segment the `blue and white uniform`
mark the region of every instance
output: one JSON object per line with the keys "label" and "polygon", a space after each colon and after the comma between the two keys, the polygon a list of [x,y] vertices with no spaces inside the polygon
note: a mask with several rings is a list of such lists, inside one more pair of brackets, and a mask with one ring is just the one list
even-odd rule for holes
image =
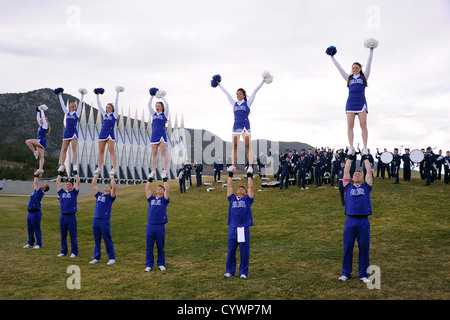
{"label": "blue and white uniform", "polygon": [[353,260],[353,251],[355,240],[358,242],[359,254],[359,278],[368,277],[369,258],[370,236],[370,225],[368,216],[372,214],[370,195],[372,188],[369,184],[364,183],[360,186],[356,186],[350,183],[349,183],[344,187],[345,197],[345,214],[347,215],[347,219],[345,223],[343,236],[344,252],[342,274],[343,275],[350,279],[352,270]]}
{"label": "blue and white uniform", "polygon": [[164,103],[164,112],[158,113],[154,110],[152,106],[153,96],[151,96],[148,104],[148,108],[150,113],[152,117],[152,125],[151,144],[157,144],[161,142],[167,143],[168,141],[165,127],[168,119],[169,111],[169,105],[167,101],[164,97],[161,97]]}
{"label": "blue and white uniform", "polygon": [[93,229],[95,244],[94,255],[94,259],[100,260],[101,256],[101,241],[103,237],[105,244],[106,251],[110,260],[115,260],[115,252],[111,234],[111,226],[110,222],[111,218],[112,206],[116,198],[116,196],[113,197],[111,194],[104,194],[99,192],[95,195],[96,201],[95,210],[93,222]]}
{"label": "blue and white uniform", "polygon": [[165,266],[165,254],[164,250],[165,238],[165,225],[168,221],[167,214],[167,207],[170,201],[170,197],[166,199],[164,196],[158,198],[152,195],[146,200],[149,202],[148,215],[146,234],[146,262],[145,266],[148,267],[153,268],[154,264],[154,256],[153,252],[154,244],[156,241],[158,255],[157,264],[159,266]]}
{"label": "blue and white uniform", "polygon": [[35,242],[34,236],[36,235],[36,243],[40,248],[42,245],[41,218],[42,218],[41,205],[41,201],[44,195],[44,191],[40,188],[38,190],[34,190],[30,197],[27,209],[28,211],[27,220],[28,240],[27,245],[33,246]]}
{"label": "blue and white uniform", "polygon": [[226,272],[234,276],[236,268],[236,254],[237,246],[239,246],[240,252],[240,263],[239,274],[247,276],[248,274],[250,249],[250,236],[249,227],[253,226],[253,221],[251,207],[253,203],[254,199],[247,195],[239,199],[235,194],[231,194],[228,198],[229,203],[228,222],[229,229],[228,238],[228,252],[226,264]]}
{"label": "blue and white uniform", "polygon": [[78,254],[77,231],[77,223],[76,219],[78,190],[74,188],[69,191],[61,188],[58,192],[58,196],[60,204],[61,212],[60,221],[61,243],[61,253],[65,255],[68,253],[67,236],[68,231],[71,239],[71,253],[77,256]]}
{"label": "blue and white uniform", "polygon": [[115,124],[118,117],[118,104],[119,92],[117,92],[114,108],[114,112],[112,113],[106,113],[101,104],[99,95],[97,93],[97,101],[98,107],[103,117],[103,121],[101,130],[99,136],[98,140],[101,141],[105,141],[109,139],[110,139],[115,142]]}
{"label": "blue and white uniform", "polygon": [[[349,94],[346,105],[346,112],[355,113],[363,112],[364,111],[368,112],[368,108],[366,99],[365,94],[365,90],[366,84],[360,74],[352,75],[349,85]],[[333,56],[331,56],[332,61],[338,69],[345,81],[348,81],[349,76]],[[370,52],[367,64],[364,73],[367,81],[370,74],[371,68],[371,64],[373,56],[373,50],[370,50]]]}
{"label": "blue and white uniform", "polygon": [[255,98],[257,91],[261,88],[265,81],[262,81],[256,88],[246,102],[245,100],[235,101],[226,89],[220,84],[219,86],[226,95],[230,103],[233,107],[234,117],[234,121],[232,133],[235,134],[241,134],[244,132],[251,134],[250,122],[248,117],[251,110],[251,107]]}
{"label": "blue and white uniform", "polygon": [[78,104],[77,111],[74,111],[70,112],[69,110],[69,106],[66,106],[64,102],[61,94],[58,94],[59,98],[62,109],[65,115],[66,120],[65,121],[65,128],[63,136],[63,140],[70,140],[74,138],[78,138],[78,132],[77,127],[78,121],[82,111],[82,107],[83,99],[84,95],[81,95],[81,98]]}
{"label": "blue and white uniform", "polygon": [[[37,139],[40,146],[44,149],[46,148],[47,144],[47,142],[46,137],[48,128],[48,124],[46,120],[45,114],[43,110],[41,110],[37,112],[37,121],[40,126],[39,127],[37,133]],[[43,124],[41,126],[40,123],[41,118],[43,120]]]}

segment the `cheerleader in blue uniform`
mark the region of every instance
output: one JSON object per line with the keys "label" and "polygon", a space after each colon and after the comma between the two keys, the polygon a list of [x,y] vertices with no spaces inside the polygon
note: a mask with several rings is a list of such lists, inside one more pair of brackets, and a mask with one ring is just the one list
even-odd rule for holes
{"label": "cheerleader in blue uniform", "polygon": [[253,154],[251,146],[251,131],[249,119],[252,104],[255,98],[257,91],[261,88],[264,83],[271,83],[274,77],[267,72],[262,73],[263,80],[256,88],[248,99],[245,90],[241,88],[237,89],[236,95],[237,101],[235,101],[225,88],[221,84],[221,79],[220,75],[214,76],[210,84],[214,87],[219,86],[222,91],[224,92],[233,108],[234,116],[234,123],[232,133],[233,148],[232,151],[232,165],[226,169],[230,172],[236,169],[238,142],[242,134],[247,152],[249,166],[247,172],[249,173],[253,173],[252,163],[253,165]]}
{"label": "cheerleader in blue uniform", "polygon": [[[156,175],[156,165],[159,147],[163,161],[163,170],[162,177],[163,179],[167,177],[167,168],[168,164],[167,151],[167,145],[168,141],[165,127],[168,119],[169,111],[169,105],[165,97],[165,91],[154,88],[150,88],[150,94],[151,96],[148,105],[149,112],[152,117],[152,123],[151,146],[152,150],[151,171],[149,178],[155,179]],[[154,96],[163,100],[156,102],[154,110],[152,104]]]}
{"label": "cheerleader in blue uniform", "polygon": [[87,93],[87,89],[80,88],[79,91],[81,94],[81,98],[78,105],[74,102],[69,103],[69,106],[67,107],[64,102],[62,96],[63,88],[58,88],[53,91],[58,95],[61,106],[66,118],[65,123],[65,128],[63,136],[63,141],[61,158],[60,165],[57,171],[63,172],[65,169],[64,165],[66,158],[68,148],[70,143],[71,144],[73,156],[73,170],[76,171],[78,170],[77,165],[78,164],[77,157],[77,152],[78,132],[77,127],[78,121],[82,111],[82,107],[84,95]]}
{"label": "cheerleader in blue uniform", "polygon": [[43,168],[45,160],[44,157],[44,152],[47,145],[46,135],[50,134],[50,124],[45,116],[44,111],[49,108],[45,105],[41,105],[35,108],[37,112],[36,119],[39,125],[37,135],[37,139],[27,139],[26,142],[27,145],[33,153],[36,159],[39,159],[39,169],[33,174],[38,175],[44,172]]}
{"label": "cheerleader in blue uniform", "polygon": [[104,110],[101,104],[99,95],[104,93],[104,89],[100,88],[94,89],[94,93],[97,95],[97,104],[100,111],[103,117],[103,121],[101,130],[99,136],[98,141],[99,151],[98,162],[98,166],[93,174],[99,174],[103,165],[105,148],[108,144],[108,149],[110,153],[113,167],[108,174],[114,175],[118,172],[116,171],[117,165],[117,158],[115,152],[115,124],[118,117],[118,105],[119,93],[124,91],[124,87],[116,87],[116,95],[115,104],[109,103],[106,106]]}
{"label": "cheerleader in blue uniform", "polygon": [[358,116],[362,132],[363,148],[363,154],[366,155],[368,154],[367,142],[368,138],[367,119],[368,108],[365,96],[365,89],[370,73],[373,54],[373,49],[377,47],[378,41],[371,39],[367,39],[364,45],[370,49],[368,61],[364,72],[363,72],[361,63],[355,62],[352,66],[352,72],[349,76],[334,57],[335,53],[337,52],[335,47],[329,47],[326,52],[326,53],[330,55],[333,62],[346,82],[349,89],[349,94],[346,105],[347,125],[347,134],[350,147],[349,152],[351,155],[354,149],[353,144],[354,136],[353,129],[356,115]]}

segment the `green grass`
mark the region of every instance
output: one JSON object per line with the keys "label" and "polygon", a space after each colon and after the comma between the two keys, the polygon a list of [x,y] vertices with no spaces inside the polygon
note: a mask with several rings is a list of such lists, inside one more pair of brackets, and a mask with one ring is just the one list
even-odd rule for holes
{"label": "green grass", "polygon": [[[55,257],[60,252],[59,205],[56,197],[45,196],[42,202],[43,208],[42,228],[43,234],[43,247],[39,250],[21,248],[27,241],[26,219],[28,196],[0,196],[0,300],[78,300],[98,299],[175,300],[375,300],[447,300],[449,296],[449,246],[448,209],[450,187],[438,180],[426,188],[416,174],[411,181],[393,185],[392,181],[376,178],[372,194],[373,215],[370,219],[371,227],[371,265],[379,265],[381,272],[381,290],[371,290],[357,279],[357,246],[355,246],[353,278],[345,283],[336,281],[341,273],[342,251],[342,235],[345,218],[338,190],[330,187],[318,189],[314,186],[304,191],[292,186],[282,192],[277,188],[268,188],[262,192],[260,179],[255,177],[255,201],[252,208],[255,225],[251,229],[250,267],[248,280],[223,278],[227,251],[227,211],[226,189],[218,185],[212,192],[206,192],[206,187],[188,189],[186,194],[179,194],[178,181],[171,181],[171,201],[168,208],[169,222],[166,226],[166,271],[155,270],[144,272],[146,242],[145,238],[148,204],[145,198],[144,184],[119,189],[112,215],[112,234],[116,252],[116,265],[106,266],[107,256],[103,244],[101,264],[92,265],[88,263],[93,257],[94,245],[92,223],[95,202],[93,196],[79,196],[77,217],[78,229],[79,255],[76,259]],[[66,271],[71,264],[81,268],[81,290],[69,290],[66,285],[69,275]]]}

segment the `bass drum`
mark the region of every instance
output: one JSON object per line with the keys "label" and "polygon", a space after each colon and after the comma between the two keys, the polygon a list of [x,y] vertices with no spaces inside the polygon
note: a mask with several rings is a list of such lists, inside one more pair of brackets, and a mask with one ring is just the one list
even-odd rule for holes
{"label": "bass drum", "polygon": [[381,154],[380,159],[384,164],[390,164],[393,160],[394,158],[393,153],[389,152],[390,151],[386,151]]}
{"label": "bass drum", "polygon": [[410,160],[415,163],[419,163],[424,160],[424,154],[421,150],[417,149],[415,149],[410,152]]}

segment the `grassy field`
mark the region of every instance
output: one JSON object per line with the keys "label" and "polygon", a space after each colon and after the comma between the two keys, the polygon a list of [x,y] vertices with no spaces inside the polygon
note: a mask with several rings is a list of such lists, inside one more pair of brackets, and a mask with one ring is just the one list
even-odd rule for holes
{"label": "grassy field", "polygon": [[[21,248],[27,243],[26,210],[29,196],[0,196],[0,300],[108,300],[112,299],[153,300],[449,300],[449,245],[448,210],[450,187],[439,180],[427,188],[416,174],[413,180],[396,185],[390,180],[375,179],[372,195],[373,215],[370,219],[371,227],[371,264],[381,269],[381,289],[370,289],[357,278],[357,245],[355,249],[353,278],[345,283],[336,281],[340,275],[343,248],[342,235],[345,218],[338,190],[329,186],[321,190],[311,185],[309,190],[301,190],[292,186],[287,189],[267,188],[261,192],[261,181],[255,177],[255,201],[252,208],[255,225],[251,229],[251,245],[249,279],[224,278],[227,249],[227,210],[226,189],[217,184],[212,192],[206,192],[206,187],[188,189],[186,194],[179,194],[178,181],[170,181],[171,200],[168,210],[169,222],[166,226],[166,271],[155,270],[144,272],[146,242],[145,237],[148,204],[145,198],[144,184],[119,189],[112,215],[112,235],[115,246],[117,263],[111,266],[105,265],[108,259],[103,244],[101,264],[92,265],[94,245],[92,223],[95,201],[93,196],[79,196],[77,217],[78,229],[79,255],[76,259],[55,257],[60,252],[59,205],[57,197],[45,196],[42,202],[43,208],[42,228],[43,234],[43,247],[38,250]],[[77,265],[81,271],[81,290],[69,290],[66,285],[68,277],[67,267]],[[235,187],[247,183],[235,181]]]}

